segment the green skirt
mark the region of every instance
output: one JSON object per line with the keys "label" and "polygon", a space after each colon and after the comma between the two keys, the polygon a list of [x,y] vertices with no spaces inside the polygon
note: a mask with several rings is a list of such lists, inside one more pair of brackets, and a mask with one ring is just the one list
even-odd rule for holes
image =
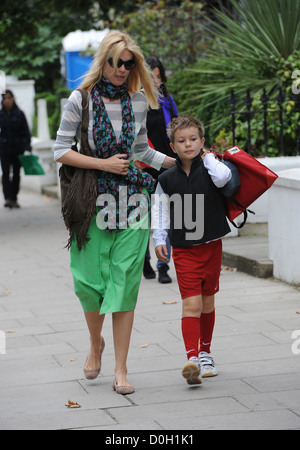
{"label": "green skirt", "polygon": [[123,230],[109,232],[98,228],[95,215],[90,225],[88,233],[89,240],[85,249],[79,252],[75,238],[70,249],[71,263],[71,270],[73,277],[75,293],[79,299],[85,312],[93,312],[98,310],[100,314],[134,310],[136,305],[143,268],[145,254],[148,242],[150,228],[127,228]]}

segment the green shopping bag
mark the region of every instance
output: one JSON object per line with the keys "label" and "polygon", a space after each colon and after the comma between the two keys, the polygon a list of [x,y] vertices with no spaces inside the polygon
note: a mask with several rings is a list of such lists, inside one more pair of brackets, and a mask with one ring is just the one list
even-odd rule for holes
{"label": "green shopping bag", "polygon": [[18,156],[21,164],[24,169],[25,175],[45,175],[44,169],[43,168],[39,162],[39,157],[35,155],[31,154],[29,155],[20,155]]}

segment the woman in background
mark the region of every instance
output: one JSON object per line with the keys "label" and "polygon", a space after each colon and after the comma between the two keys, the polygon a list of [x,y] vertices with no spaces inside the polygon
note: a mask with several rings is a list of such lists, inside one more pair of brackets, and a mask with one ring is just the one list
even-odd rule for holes
{"label": "woman in background", "polygon": [[[160,94],[159,99],[160,109],[155,109],[149,108],[147,116],[147,128],[148,138],[152,147],[169,156],[174,158],[174,154],[170,146],[170,141],[167,132],[167,128],[172,119],[178,116],[177,108],[174,99],[169,93],[167,87],[167,78],[164,66],[160,60],[156,56],[152,56],[145,59],[152,71],[155,85]],[[171,283],[173,279],[168,275],[170,256],[171,258],[171,246],[167,237],[168,262],[158,260],[156,265],[158,270],[158,281],[161,283]],[[145,258],[143,274],[146,279],[155,278],[155,273],[150,263],[150,259],[149,244],[148,245]],[[159,174],[163,172],[166,169],[162,169],[159,171],[146,167],[145,170],[153,176],[157,180]]]}
{"label": "woman in background", "polygon": [[2,108],[0,111],[0,156],[2,171],[2,180],[3,192],[5,200],[5,207],[12,208],[20,208],[17,199],[20,188],[20,173],[21,165],[18,156],[22,154],[26,151],[31,151],[31,136],[25,115],[16,104],[14,96],[11,90],[6,90],[2,97]]}

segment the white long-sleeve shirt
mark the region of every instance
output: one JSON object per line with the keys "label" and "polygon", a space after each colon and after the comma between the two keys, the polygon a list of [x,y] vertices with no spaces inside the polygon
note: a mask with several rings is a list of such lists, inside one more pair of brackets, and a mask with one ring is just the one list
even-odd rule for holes
{"label": "white long-sleeve shirt", "polygon": [[[168,233],[168,229],[170,228],[170,223],[169,202],[168,195],[164,193],[162,186],[158,183],[155,193],[152,197],[152,206],[151,213],[152,217],[153,239],[155,249],[159,245],[165,245]],[[230,170],[227,166],[217,159],[215,158],[213,154],[207,154],[203,160],[204,166],[207,170],[213,182],[218,188],[222,188],[231,179],[232,175]]]}

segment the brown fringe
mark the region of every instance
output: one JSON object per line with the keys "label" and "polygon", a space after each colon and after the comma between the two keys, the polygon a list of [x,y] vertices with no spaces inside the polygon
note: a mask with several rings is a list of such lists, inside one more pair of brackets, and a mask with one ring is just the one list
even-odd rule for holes
{"label": "brown fringe", "polygon": [[75,236],[79,251],[81,251],[89,240],[87,237],[88,230],[93,217],[96,211],[97,189],[97,170],[77,169],[73,177],[64,199],[62,206],[62,214],[66,227],[69,232],[69,239],[66,248],[70,250],[70,248]]}
{"label": "brown fringe", "polygon": [[[60,173],[62,197],[62,205],[61,210],[63,219],[69,234],[69,238],[66,247],[69,250],[75,238],[76,238],[78,248],[80,252],[86,245],[89,240],[87,235],[91,221],[96,211],[96,204],[98,192],[98,170],[81,169],[64,165],[60,169]],[[82,112],[81,135],[81,153],[89,156],[93,156],[93,152],[88,142],[88,134],[87,136],[89,121],[88,94],[86,90],[80,89],[82,99]],[[78,151],[77,146],[73,149]]]}
{"label": "brown fringe", "polygon": [[[66,247],[69,250],[75,238],[80,252],[84,248],[89,240],[87,235],[91,221],[96,211],[96,203],[98,192],[98,171],[94,170],[75,168],[63,165],[60,169],[60,173],[62,197],[62,205],[61,209],[64,222],[69,232],[69,237]],[[90,156],[94,156],[89,144],[87,135],[89,120],[88,95],[87,91],[80,89],[82,97],[82,113],[81,136],[81,153]],[[74,150],[78,150],[75,146]]]}

